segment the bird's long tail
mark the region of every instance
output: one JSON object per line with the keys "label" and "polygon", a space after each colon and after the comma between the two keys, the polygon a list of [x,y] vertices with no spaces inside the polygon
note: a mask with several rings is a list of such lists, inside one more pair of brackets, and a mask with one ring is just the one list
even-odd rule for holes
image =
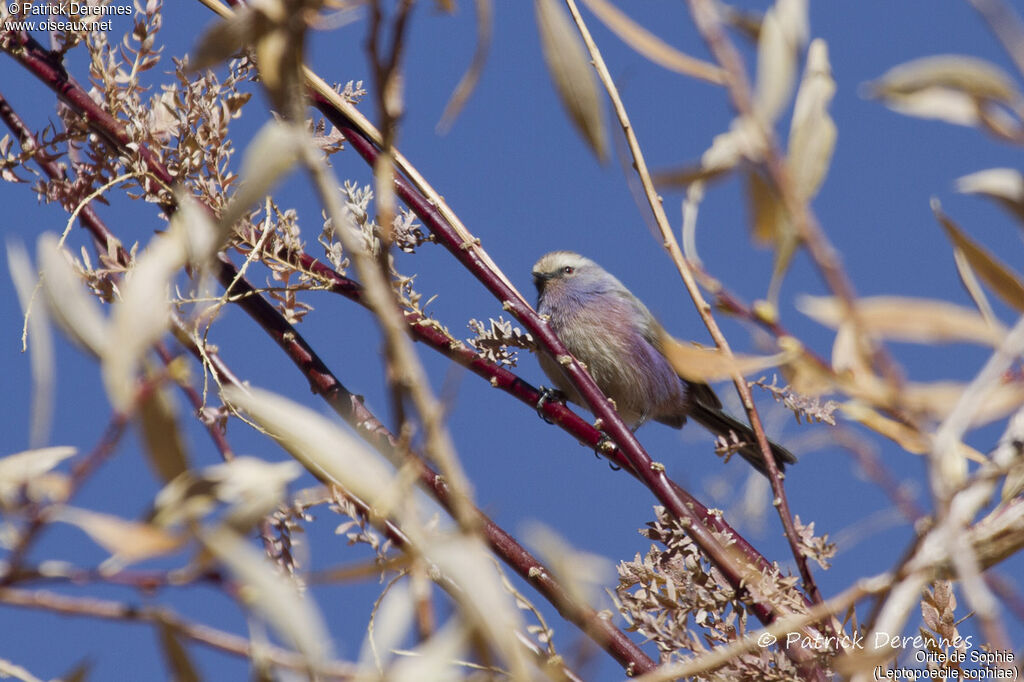
{"label": "bird's long tail", "polygon": [[[738,450],[740,455],[765,476],[769,475],[761,450],[758,446],[756,437],[751,428],[717,408],[708,406],[696,401],[691,407],[688,416],[715,434],[723,437],[730,442],[734,442],[729,432],[734,432],[738,439],[748,444]],[[785,448],[769,440],[770,448],[780,471],[784,470],[786,464],[791,464],[797,461],[796,457]]]}

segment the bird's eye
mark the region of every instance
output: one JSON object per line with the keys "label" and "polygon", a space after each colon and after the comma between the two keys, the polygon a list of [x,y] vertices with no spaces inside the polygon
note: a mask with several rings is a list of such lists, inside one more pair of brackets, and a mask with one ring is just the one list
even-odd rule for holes
{"label": "bird's eye", "polygon": [[571,266],[565,266],[563,269],[563,273],[566,275],[571,275],[575,272],[575,268]]}

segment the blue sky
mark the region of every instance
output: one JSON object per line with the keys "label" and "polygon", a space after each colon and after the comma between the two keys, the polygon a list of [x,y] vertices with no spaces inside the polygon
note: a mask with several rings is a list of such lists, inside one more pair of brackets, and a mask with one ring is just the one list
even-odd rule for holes
{"label": "blue sky", "polygon": [[[398,146],[432,183],[520,290],[532,296],[529,268],[540,255],[555,248],[580,251],[620,277],[677,337],[710,342],[674,269],[649,228],[648,210],[635,202],[619,161],[599,165],[569,125],[545,71],[530,3],[495,2],[495,39],[479,87],[447,136],[434,128],[474,49],[472,3],[463,2],[454,16],[441,15],[427,2],[414,13],[405,71],[405,106]],[[969,305],[954,268],[950,247],[928,206],[932,196],[972,235],[1012,264],[1021,262],[1020,228],[991,203],[954,193],[953,180],[974,171],[1000,166],[1019,167],[1019,152],[975,130],[904,117],[863,96],[863,85],[898,63],[937,53],[973,54],[1014,72],[998,44],[968,4],[949,0],[862,1],[812,4],[811,35],[827,40],[837,91],[831,111],[839,132],[833,164],[813,207],[860,295],[926,296]],[[536,519],[553,527],[577,546],[618,562],[648,548],[636,530],[651,518],[652,495],[625,474],[615,472],[523,406],[424,348],[419,350],[436,390],[451,399],[449,424],[480,506],[514,534]],[[844,544],[830,571],[814,570],[825,595],[835,594],[856,579],[895,565],[911,534],[885,495],[865,479],[847,453],[827,445],[830,427],[798,425],[763,392],[754,392],[771,434],[802,458],[786,477],[791,509],[831,537],[858,537],[856,544]],[[693,162],[732,119],[725,91],[666,71],[635,54],[584,12],[625,101],[649,165],[656,170]],[[0,607],[1,655],[46,678],[64,673],[84,656],[93,660],[95,679],[140,679],[161,668],[156,638],[146,627],[74,620]],[[368,313],[341,298],[318,292],[304,296],[316,309],[299,328],[341,379],[386,418],[389,402],[379,360],[380,337]],[[764,297],[771,274],[771,252],[751,246],[743,184],[736,177],[713,185],[701,209],[697,243],[706,268],[746,301]],[[744,500],[770,497],[739,460],[724,465],[712,454],[711,437],[694,425],[680,433],[655,423],[637,432],[642,443],[673,477],[709,505],[736,511]],[[399,270],[417,274],[417,291],[437,298],[427,309],[460,337],[469,318],[498,317],[501,306],[441,249],[427,244],[414,257],[400,256]],[[62,340],[58,345],[58,399],[52,443],[90,448],[110,414],[94,362]],[[236,310],[215,326],[215,341],[239,376],[323,410],[281,352]],[[133,436],[76,501],[78,505],[131,517],[141,516],[158,487]],[[28,445],[29,361],[19,352],[21,316],[9,278],[0,278],[0,315],[5,333],[0,368],[12,402],[0,417],[5,453]],[[369,80],[362,21],[311,38],[310,63],[327,81]],[[970,379],[988,356],[978,347],[892,345],[891,350],[913,380]],[[0,183],[0,233],[31,246],[41,231],[62,231],[67,218],[56,206],[39,206],[28,187]],[[341,656],[355,657],[378,584],[318,590]],[[782,289],[782,321],[820,356],[829,356],[832,334],[800,314],[792,304],[797,295],[828,293],[809,259],[800,254]],[[686,53],[707,57],[682,3],[654,1],[628,6],[632,17]],[[0,63],[0,92],[35,126],[53,118],[53,95],[5,56]],[[199,4],[167,3],[162,35],[168,56],[185,53],[212,18]],[[162,224],[153,205],[134,205],[117,196],[99,212],[125,241],[146,242]],[[244,633],[244,622],[234,605],[204,587],[162,596],[184,612]],[[61,557],[89,566],[105,556],[76,529],[53,527],[32,557]],[[886,465],[929,506],[922,459],[854,427],[858,436],[876,444]],[[323,568],[355,558],[332,534],[335,519],[323,511],[309,529],[312,568]],[[761,523],[737,524],[768,558],[793,567],[778,520],[766,510]],[[295,207],[314,236],[320,212],[298,175],[284,184],[278,203]],[[239,451],[280,462],[287,455],[234,424],[228,436]],[[233,127],[239,149],[268,118],[265,99],[258,99]],[[192,647],[209,678],[243,675],[240,662]],[[368,184],[372,177],[358,156],[347,151],[332,157],[338,176]],[[751,329],[719,316],[734,350],[756,351]],[[192,430],[188,438],[194,462],[211,465],[217,458],[203,432]],[[535,385],[544,381],[535,359],[523,353],[517,372]],[[1001,425],[974,433],[970,442],[983,452],[993,446]],[[664,192],[666,213],[678,230],[681,194]],[[618,678],[614,664],[596,663],[582,671],[602,680]],[[91,594],[146,601],[132,593],[104,586]],[[571,625],[556,626],[566,651],[579,637]],[[1008,577],[1024,575],[1020,558],[999,568]],[[1020,649],[1024,631],[1008,614],[1013,643]],[[738,411],[732,388],[721,386],[722,399]],[[996,307],[1004,323],[1015,321],[1008,309]],[[115,31],[127,29],[128,21],[115,18]],[[70,70],[84,80],[81,61]],[[72,242],[88,243],[77,229]],[[372,98],[362,109],[373,118]],[[788,131],[788,109],[779,130]]]}

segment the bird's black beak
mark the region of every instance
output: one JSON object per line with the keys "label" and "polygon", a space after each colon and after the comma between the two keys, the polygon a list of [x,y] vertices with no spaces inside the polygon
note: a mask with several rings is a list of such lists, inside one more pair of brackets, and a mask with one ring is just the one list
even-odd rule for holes
{"label": "bird's black beak", "polygon": [[544,273],[536,271],[532,272],[533,282],[537,290],[538,295],[542,294],[548,281],[554,277],[554,275],[550,273]]}

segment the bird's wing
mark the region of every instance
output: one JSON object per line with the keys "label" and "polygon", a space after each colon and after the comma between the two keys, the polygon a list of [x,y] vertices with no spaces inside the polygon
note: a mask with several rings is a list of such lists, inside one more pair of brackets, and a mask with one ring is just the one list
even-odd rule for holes
{"label": "bird's wing", "polygon": [[[681,377],[688,388],[688,396],[691,401],[712,409],[720,409],[722,404],[712,388],[707,383],[691,381]],[[671,337],[658,321],[644,308],[650,323],[643,326],[645,339],[664,356],[664,339]]]}

